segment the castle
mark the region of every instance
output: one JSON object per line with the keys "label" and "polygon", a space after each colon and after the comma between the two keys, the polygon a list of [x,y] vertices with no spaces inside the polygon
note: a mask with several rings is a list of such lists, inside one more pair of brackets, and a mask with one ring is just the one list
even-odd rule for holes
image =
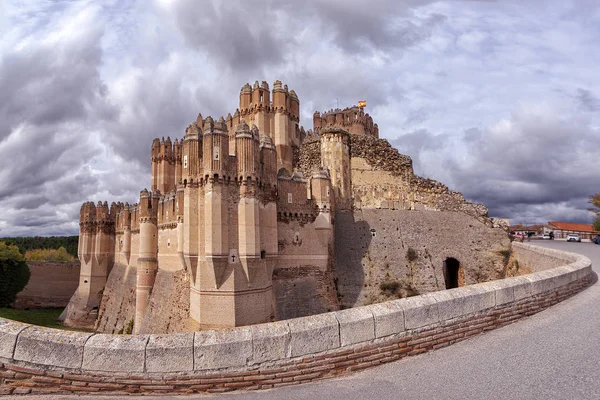
{"label": "castle", "polygon": [[[306,131],[300,125],[300,100],[295,92],[276,80],[271,91],[265,81],[241,87],[238,110],[217,120],[199,115],[195,122],[188,126],[182,139],[153,139],[151,150],[151,187],[141,191],[138,204],[87,202],[81,206],[79,252],[81,271],[79,286],[61,317],[67,325],[92,326],[102,332],[164,332],[249,325],[366,304],[391,296],[398,297],[499,278],[505,265],[501,252],[509,247],[506,233],[491,222],[485,207],[467,202],[461,195],[436,182],[413,175],[411,158],[400,154],[379,137],[378,125],[359,107],[313,114],[313,130]],[[385,282],[397,282],[396,290],[382,289]],[[447,229],[449,224],[462,235]]]}

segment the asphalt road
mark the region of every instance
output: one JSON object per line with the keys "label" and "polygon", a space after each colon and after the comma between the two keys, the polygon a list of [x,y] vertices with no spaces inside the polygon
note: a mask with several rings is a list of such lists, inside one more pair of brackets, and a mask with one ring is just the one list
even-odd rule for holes
{"label": "asphalt road", "polygon": [[[308,398],[333,400],[398,399],[564,399],[600,399],[600,285],[597,283],[577,295],[540,313],[503,328],[498,329],[445,348],[343,377],[313,383],[262,391],[190,396],[196,398],[283,400]],[[531,243],[584,254],[591,259],[597,274],[600,267],[600,246],[589,243],[570,243],[555,241]],[[73,396],[38,396],[47,399],[73,399]],[[95,399],[115,397],[94,396]]]}

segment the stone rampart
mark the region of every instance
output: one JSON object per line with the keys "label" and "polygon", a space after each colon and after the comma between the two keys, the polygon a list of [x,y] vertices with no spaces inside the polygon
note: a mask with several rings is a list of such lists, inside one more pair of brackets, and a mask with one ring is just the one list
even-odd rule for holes
{"label": "stone rampart", "polygon": [[65,307],[78,286],[80,275],[80,261],[68,262],[51,262],[29,261],[27,263],[31,273],[29,281],[25,288],[18,294],[16,299],[12,306],[19,309],[30,308],[40,308]]}
{"label": "stone rampart", "polygon": [[164,335],[111,335],[60,331],[0,319],[0,394],[113,392],[120,393],[164,393],[221,392],[239,389],[261,389],[302,383],[362,369],[447,346],[477,334],[509,324],[519,319],[536,313],[571,296],[587,287],[592,280],[591,261],[585,257],[513,242],[516,258],[522,255],[535,262],[527,253],[537,254],[536,273],[361,307],[272,323],[228,329]]}

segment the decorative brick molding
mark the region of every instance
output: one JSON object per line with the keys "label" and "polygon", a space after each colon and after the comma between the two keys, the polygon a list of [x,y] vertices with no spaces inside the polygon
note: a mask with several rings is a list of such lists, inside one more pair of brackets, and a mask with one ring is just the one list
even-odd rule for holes
{"label": "decorative brick molding", "polygon": [[[547,308],[581,291],[592,282],[591,263],[587,257],[513,242],[514,255],[551,264],[560,260],[566,265],[545,270],[541,264],[536,266],[536,273],[352,309],[265,324],[229,329],[165,335],[112,335],[70,332],[39,327],[0,319],[0,394],[113,392],[118,393],[166,393],[221,392],[239,389],[252,390],[297,384],[332,377],[340,374],[362,369],[447,346],[477,334],[506,325]],[[530,257],[535,252],[539,257]]]}

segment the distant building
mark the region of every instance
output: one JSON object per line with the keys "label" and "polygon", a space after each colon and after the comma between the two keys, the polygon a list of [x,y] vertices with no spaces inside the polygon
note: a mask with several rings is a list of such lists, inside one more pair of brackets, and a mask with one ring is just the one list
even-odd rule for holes
{"label": "distant building", "polygon": [[509,232],[516,235],[525,236],[529,233],[533,235],[538,235],[544,233],[544,225],[540,224],[535,224],[526,226],[521,224],[513,225],[509,226]]}
{"label": "distant building", "polygon": [[594,236],[600,233],[599,231],[595,231],[591,224],[582,224],[563,222],[549,221],[547,226],[545,227],[545,231],[553,231],[556,238],[566,238],[567,235],[574,233],[579,234],[582,239],[589,239]]}

